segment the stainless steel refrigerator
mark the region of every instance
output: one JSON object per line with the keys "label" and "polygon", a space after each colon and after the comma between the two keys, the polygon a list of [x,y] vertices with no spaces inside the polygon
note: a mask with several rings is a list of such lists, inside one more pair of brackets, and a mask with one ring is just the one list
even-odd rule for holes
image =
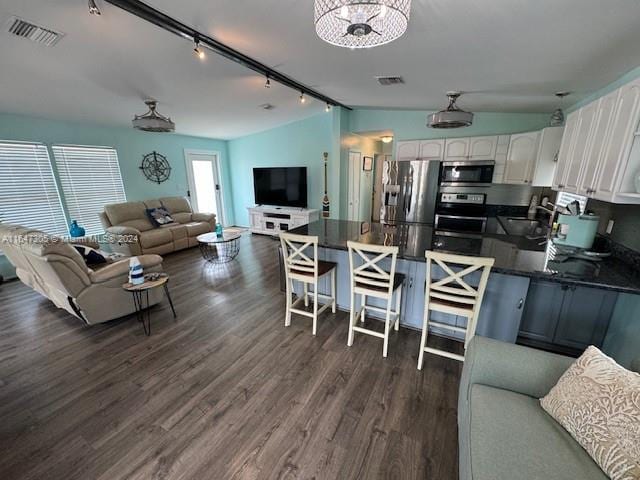
{"label": "stainless steel refrigerator", "polygon": [[438,191],[440,168],[441,161],[436,160],[414,160],[410,161],[384,161],[382,187],[383,196],[381,209],[380,222],[389,224],[402,223],[415,223],[431,225],[434,223],[435,210]]}

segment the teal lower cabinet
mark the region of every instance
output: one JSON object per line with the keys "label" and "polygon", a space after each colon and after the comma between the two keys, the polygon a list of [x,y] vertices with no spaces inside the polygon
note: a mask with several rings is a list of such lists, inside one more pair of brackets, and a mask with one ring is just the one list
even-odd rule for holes
{"label": "teal lower cabinet", "polygon": [[590,345],[602,346],[618,295],[617,292],[606,290],[536,280],[532,280],[527,298],[519,333],[519,343],[546,348],[563,353],[579,353]]}

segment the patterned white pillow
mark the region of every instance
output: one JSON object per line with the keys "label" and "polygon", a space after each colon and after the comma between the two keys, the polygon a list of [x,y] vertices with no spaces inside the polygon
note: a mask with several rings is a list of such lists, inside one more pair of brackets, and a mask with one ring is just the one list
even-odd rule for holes
{"label": "patterned white pillow", "polygon": [[542,408],[564,427],[587,452],[608,476],[614,480],[640,480],[640,375],[625,369],[592,345],[570,367],[546,396],[540,400]]}

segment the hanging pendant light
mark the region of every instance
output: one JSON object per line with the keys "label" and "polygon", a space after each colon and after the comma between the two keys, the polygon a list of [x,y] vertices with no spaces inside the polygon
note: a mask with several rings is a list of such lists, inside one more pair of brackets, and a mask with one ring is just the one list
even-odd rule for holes
{"label": "hanging pendant light", "polygon": [[442,129],[466,127],[473,124],[473,113],[459,109],[456,104],[456,100],[460,97],[461,93],[456,91],[451,91],[446,93],[449,100],[449,104],[447,108],[438,112],[429,115],[428,119],[427,126],[431,128],[437,128]]}
{"label": "hanging pendant light", "polygon": [[175,129],[175,125],[170,118],[162,115],[156,111],[157,103],[155,100],[146,100],[145,103],[149,108],[148,112],[142,115],[135,115],[135,116],[132,122],[134,128],[140,130],[150,132],[164,132],[162,133],[173,132]]}
{"label": "hanging pendant light", "polygon": [[407,29],[410,15],[411,0],[315,0],[315,7],[314,20],[317,34],[323,40],[333,45],[354,49],[359,48],[368,48],[386,44],[402,36]]}
{"label": "hanging pendant light", "polygon": [[[563,110],[559,106],[552,114],[550,118],[550,126],[554,127],[556,126],[560,126],[564,125],[565,118]],[[562,104],[562,99],[571,93],[563,90],[562,92],[558,92],[554,95],[559,98],[559,99]]]}

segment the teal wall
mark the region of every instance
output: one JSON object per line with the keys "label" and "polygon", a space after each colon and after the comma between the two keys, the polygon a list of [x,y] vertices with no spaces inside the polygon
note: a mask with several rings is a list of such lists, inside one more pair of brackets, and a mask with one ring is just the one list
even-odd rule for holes
{"label": "teal wall", "polygon": [[[237,225],[249,226],[247,207],[255,205],[253,189],[252,169],[256,167],[307,166],[308,196],[309,208],[321,209],[323,190],[323,152],[334,152],[334,136],[333,113],[322,113],[309,118],[262,132],[228,141],[232,169],[231,186],[235,221]],[[330,158],[330,178],[336,178],[335,158]],[[338,192],[332,185],[332,192]],[[332,212],[335,207],[332,200]]]}
{"label": "teal wall", "polygon": [[587,104],[604,96],[625,84],[640,77],[640,66],[628,72],[616,80],[596,91],[590,94],[581,100],[575,103],[570,107],[566,109],[567,112],[571,112]]}
{"label": "teal wall", "polygon": [[475,113],[473,125],[469,127],[449,130],[445,129],[433,129],[426,126],[427,117],[432,111],[394,110],[358,109],[350,112],[350,130],[357,133],[371,131],[394,130],[394,141],[437,138],[474,136],[515,133],[538,130],[549,125],[549,113],[501,113],[485,112]]}
{"label": "teal wall", "polygon": [[[96,145],[114,147],[117,151],[126,194],[128,200],[139,200],[174,195],[185,195],[188,187],[183,149],[196,149],[216,151],[220,153],[225,198],[226,218],[228,224],[234,224],[227,143],[226,141],[171,134],[159,134],[136,131],[132,128],[90,126],[82,124],[62,122],[17,115],[0,114],[0,140],[27,141],[41,142],[49,145],[57,143],[62,144]],[[139,168],[143,155],[154,150],[166,156],[172,168],[170,179],[158,185],[146,179]],[[0,256],[0,274],[7,278],[13,276],[13,269],[4,256]]]}

